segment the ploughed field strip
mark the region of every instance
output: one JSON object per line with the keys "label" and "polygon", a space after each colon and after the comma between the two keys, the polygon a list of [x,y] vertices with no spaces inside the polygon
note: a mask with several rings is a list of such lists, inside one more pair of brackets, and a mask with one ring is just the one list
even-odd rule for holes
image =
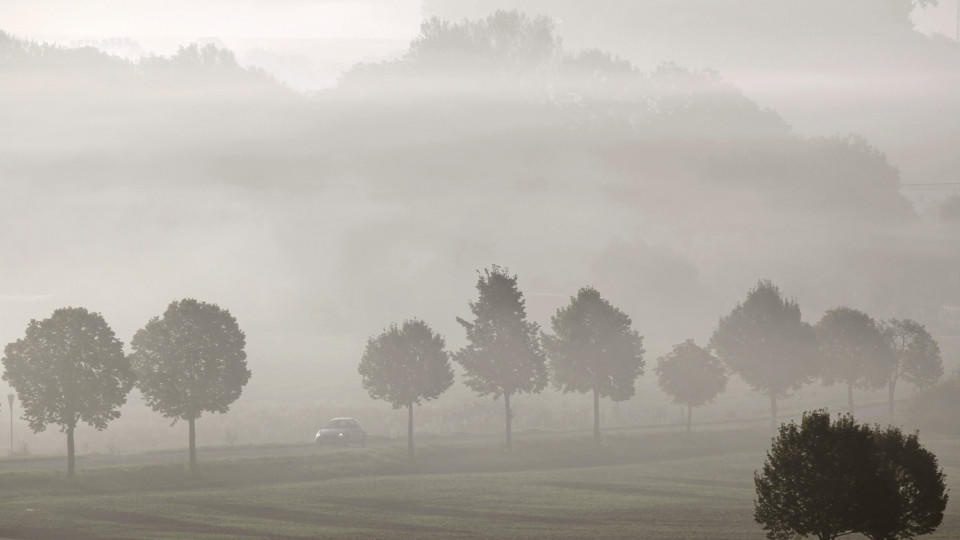
{"label": "ploughed field strip", "polygon": [[[71,482],[49,471],[0,473],[0,538],[357,538],[529,538],[533,537],[764,538],[752,517],[753,471],[762,462],[763,448],[769,437],[763,431],[721,431],[706,433],[619,434],[598,450],[586,437],[563,435],[520,438],[514,452],[506,454],[487,443],[441,441],[424,447],[418,463],[408,464],[402,447],[323,451],[313,455],[214,460],[203,464],[195,479],[180,467],[165,465],[87,469]],[[960,477],[960,445],[951,441],[930,441],[942,458],[949,478]],[[960,537],[960,514],[951,500],[943,527],[929,539]]]}

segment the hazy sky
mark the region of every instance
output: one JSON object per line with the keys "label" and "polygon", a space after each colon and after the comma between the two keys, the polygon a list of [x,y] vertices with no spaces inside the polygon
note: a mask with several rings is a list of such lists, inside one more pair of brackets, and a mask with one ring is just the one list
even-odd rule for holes
{"label": "hazy sky", "polygon": [[[409,41],[417,32],[421,16],[421,0],[3,0],[0,4],[0,28],[25,38],[67,43],[78,40],[123,37],[135,39],[149,52],[168,53],[179,44],[205,38],[219,38],[228,44],[241,40],[342,40]],[[941,0],[940,5],[914,14],[918,28],[927,33],[935,32],[955,36],[957,0]],[[353,59],[356,51],[344,50],[344,60]],[[337,51],[325,51],[328,57],[337,55]]]}
{"label": "hazy sky", "polygon": [[339,75],[358,62],[383,60],[400,54],[418,31],[421,20],[420,0],[0,0],[0,29],[22,38],[71,46],[109,38],[130,38],[140,48],[102,47],[106,52],[129,58],[145,54],[172,55],[179,46],[193,42],[214,40],[234,51],[242,64],[265,68],[281,80],[299,89],[313,89],[333,86]]}
{"label": "hazy sky", "polygon": [[127,0],[4,0],[0,5],[0,25],[6,30],[27,37],[87,38],[93,37],[172,38],[218,37],[228,38],[343,39],[404,39],[416,32],[420,15],[420,0]]}

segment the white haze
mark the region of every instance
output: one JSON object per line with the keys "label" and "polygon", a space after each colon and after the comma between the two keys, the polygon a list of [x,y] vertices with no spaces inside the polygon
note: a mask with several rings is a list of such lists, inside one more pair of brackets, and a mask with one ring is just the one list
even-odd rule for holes
{"label": "white haze", "polygon": [[[597,46],[633,63],[630,69],[596,56],[568,65],[554,57],[540,66],[511,58],[505,67],[433,52],[414,62],[405,55],[424,15],[478,19],[498,6],[524,8],[523,2],[451,2],[432,8],[415,1],[168,2],[0,2],[0,29],[18,38],[62,44],[67,52],[0,67],[0,248],[0,344],[18,339],[30,319],[47,317],[56,307],[77,304],[102,313],[123,342],[174,299],[193,296],[229,308],[246,332],[253,380],[230,414],[201,419],[200,441],[219,444],[227,427],[239,431],[241,442],[293,441],[330,416],[353,413],[381,432],[398,429],[404,419],[364,395],[355,368],[366,338],[394,321],[421,316],[457,348],[465,339],[454,317],[467,315],[477,269],[496,263],[518,273],[531,318],[546,326],[552,313],[582,286],[591,284],[630,315],[646,342],[648,368],[635,399],[607,412],[624,424],[660,422],[674,413],[651,375],[656,358],[687,337],[705,343],[716,323],[761,278],[770,278],[799,303],[808,322],[841,303],[866,310],[876,317],[914,317],[928,325],[942,343],[948,367],[957,366],[960,330],[960,227],[937,218],[936,209],[953,188],[917,192],[899,184],[957,181],[957,106],[960,48],[946,37],[906,34],[918,48],[885,65],[883,50],[870,58],[872,69],[853,73],[815,54],[790,61],[764,57],[763,70],[711,43],[636,40],[622,32],[611,36],[556,15],[564,56]],[[89,452],[180,446],[181,434],[133,399],[121,418],[104,433],[80,432]],[[587,399],[550,393],[518,400],[518,427],[557,427],[542,411],[551,405],[571,413],[564,421],[579,426],[590,418]],[[425,431],[452,431],[442,417],[497,406],[459,386],[424,410]],[[164,60],[192,41],[234,50],[240,65],[265,69],[251,73],[227,62],[208,65]],[[736,381],[706,416],[763,414],[765,404]],[[949,1],[914,17],[927,34],[949,30]],[[842,390],[812,386],[792,399],[843,401]],[[34,451],[60,451],[59,433],[26,438]],[[68,49],[88,42],[130,60],[106,59],[93,51]],[[822,45],[840,52],[862,50],[840,40]],[[477,430],[500,429],[493,413]]]}

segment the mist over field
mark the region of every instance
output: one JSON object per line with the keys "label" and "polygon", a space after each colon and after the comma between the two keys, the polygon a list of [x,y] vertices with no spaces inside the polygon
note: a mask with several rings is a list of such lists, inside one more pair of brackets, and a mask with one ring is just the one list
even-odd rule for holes
{"label": "mist over field", "polygon": [[[759,26],[758,37],[708,22],[714,3],[689,5],[694,22],[682,36],[618,29],[629,20],[683,20],[683,10],[639,3],[616,18],[616,1],[582,17],[582,4],[428,2],[423,13],[458,21],[467,16],[505,37],[494,45],[468,42],[448,23],[430,22],[396,59],[353,66],[332,87],[305,92],[291,88],[263,69],[241,67],[230,49],[186,43],[173,55],[124,60],[92,47],[70,48],[3,36],[2,152],[4,243],[2,333],[8,342],[18,337],[29,318],[41,318],[60,305],[84,305],[105,315],[123,341],[174,297],[198,297],[229,306],[248,332],[253,381],[225,424],[266,423],[260,415],[370,406],[356,381],[355,364],[367,335],[398,319],[421,316],[456,345],[464,338],[453,317],[465,312],[477,269],[496,262],[519,274],[532,320],[543,323],[579,287],[592,284],[632,316],[653,358],[687,337],[705,341],[717,319],[759,278],[770,278],[799,301],[809,321],[836,304],[852,305],[878,316],[918,317],[954,348],[960,302],[956,224],[933,211],[952,191],[901,185],[956,179],[955,152],[934,150],[958,143],[955,118],[958,50],[946,37],[920,35],[907,20],[868,20],[844,33],[831,26],[801,42],[771,36],[772,28]],[[853,14],[815,3],[800,14],[820,22]],[[646,410],[664,400],[648,376],[638,380]],[[752,16],[794,20],[796,32],[811,33],[791,12],[778,13],[771,4]],[[91,432],[100,449],[124,445],[120,423],[113,443]],[[811,87],[801,69],[834,82]],[[785,78],[763,88],[755,82],[776,73]],[[465,392],[447,400],[465,406],[475,399]],[[871,44],[865,52],[855,33],[871,33]],[[527,11],[501,14],[483,20],[501,6]],[[889,77],[898,84],[876,86],[870,77]],[[852,83],[831,79],[837,69]],[[260,440],[253,425],[246,442]],[[725,34],[720,47],[708,35]]]}
{"label": "mist over field", "polygon": [[[130,354],[134,335],[173,301],[191,297],[229,310],[245,336],[249,382],[224,414],[204,414],[196,420],[200,447],[305,443],[332,417],[357,417],[370,437],[403,441],[408,410],[372,399],[357,370],[371,337],[414,317],[444,338],[448,351],[467,350],[478,280],[494,264],[517,278],[528,320],[556,334],[554,318],[586,286],[627,315],[642,344],[645,365],[629,399],[597,398],[605,430],[683,425],[689,413],[658,384],[657,361],[689,338],[720,355],[710,336],[757,284],[769,279],[812,326],[838,305],[858,309],[879,321],[917,320],[939,345],[944,385],[926,393],[919,377],[898,386],[898,425],[956,436],[956,425],[933,410],[957,404],[956,372],[960,365],[960,10],[953,0],[740,1],[526,0],[108,2],[13,2],[0,7],[0,343],[16,343],[30,323],[69,305],[100,313]],[[106,430],[77,426],[77,452],[80,458],[182,448],[188,424],[155,413],[137,385]],[[417,437],[501,436],[504,400],[463,385],[466,363],[457,360],[448,392],[417,407]],[[588,430],[595,418],[592,399],[557,382],[554,372],[542,393],[516,394],[511,417],[517,435]],[[725,391],[693,414],[695,423],[765,426],[771,411],[767,397],[729,365]],[[846,411],[849,389],[819,372],[777,394],[783,420],[817,408]],[[22,456],[63,455],[63,434],[55,424],[35,434],[14,403],[13,442],[0,422],[0,447]],[[864,419],[886,422],[888,387],[881,384],[849,384]],[[0,394],[15,392],[5,379]]]}

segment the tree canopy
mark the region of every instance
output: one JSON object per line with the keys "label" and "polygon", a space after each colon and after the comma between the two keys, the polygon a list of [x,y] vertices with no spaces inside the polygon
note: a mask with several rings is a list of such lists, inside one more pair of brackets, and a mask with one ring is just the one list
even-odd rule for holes
{"label": "tree canopy", "polygon": [[890,372],[895,361],[893,353],[879,325],[868,315],[861,311],[845,307],[841,307],[826,312],[818,323],[816,329],[820,359],[820,375],[824,383],[830,385],[840,382],[847,385],[849,411],[853,414],[854,408],[853,388],[880,388],[888,382]]}
{"label": "tree canopy", "polygon": [[363,386],[373,398],[387,401],[395,408],[407,407],[409,415],[408,430],[408,450],[413,456],[413,407],[425,400],[436,399],[453,384],[454,376],[443,338],[421,320],[407,320],[401,326],[393,325],[377,336],[369,339],[358,368]]}
{"label": "tree canopy", "polygon": [[437,18],[429,18],[421,24],[420,35],[411,42],[407,58],[420,62],[446,64],[450,67],[463,68],[502,68],[510,66],[527,70],[539,67],[557,58],[560,53],[560,39],[555,36],[553,20],[543,16],[532,17],[516,12],[498,11],[482,19],[453,23]]}
{"label": "tree canopy", "polygon": [[692,408],[709,403],[726,388],[728,376],[722,362],[710,353],[710,351],[698,345],[691,339],[674,346],[671,352],[658,359],[656,370],[660,387],[666,393],[671,396],[674,402],[687,406],[687,431],[691,429]]}
{"label": "tree canopy", "polygon": [[948,498],[944,475],[935,455],[921,445],[917,433],[905,434],[898,428],[890,427],[884,430],[874,429],[874,440],[876,445],[879,475],[883,482],[884,488],[881,507],[875,509],[872,518],[861,532],[872,540],[891,540],[901,538],[912,538],[934,532],[941,522]]}
{"label": "tree canopy", "polygon": [[902,379],[920,388],[931,386],[943,375],[943,365],[939,345],[922,324],[910,319],[892,319],[881,327],[893,354],[893,362],[888,381],[890,415],[894,413],[896,384]]}
{"label": "tree canopy", "polygon": [[246,363],[245,336],[230,312],[216,305],[191,299],[172,302],[161,317],[154,317],[133,337],[131,358],[138,377],[137,384],[148,406],[166,417],[186,420],[189,424],[190,461],[193,467],[196,461],[195,436],[195,421],[205,412],[224,413],[241,394],[251,375]]}
{"label": "tree canopy", "polygon": [[119,411],[134,383],[134,375],[121,343],[101,315],[82,308],[69,307],[58,309],[46,320],[30,320],[24,337],[7,345],[2,360],[5,370],[3,377],[17,393],[25,418],[34,432],[44,431],[49,423],[58,425],[67,433],[68,474],[73,475],[75,463],[74,430],[80,421],[101,430],[121,415]]}
{"label": "tree canopy", "polygon": [[779,289],[771,281],[759,281],[756,287],[750,290],[745,301],[737,305],[730,314],[720,319],[718,326],[710,340],[710,346],[728,367],[755,390],[768,396],[771,402],[771,424],[776,424],[776,401],[808,382],[815,374],[816,337],[812,327],[801,319],[800,309],[797,302],[783,298]]}
{"label": "tree canopy", "polygon": [[630,317],[603,298],[596,289],[586,287],[579,290],[576,296],[571,298],[569,305],[559,308],[551,320],[553,335],[543,335],[544,347],[547,353],[555,386],[565,392],[593,392],[594,402],[594,436],[599,438],[599,399],[606,396],[618,402],[630,399],[635,393],[634,383],[637,377],[642,375],[644,367],[642,338],[631,326]]}
{"label": "tree canopy", "polygon": [[755,518],[763,527],[769,539],[786,540],[798,536],[814,536],[823,540],[830,540],[846,534],[861,533],[874,540],[908,538],[931,532],[940,524],[947,499],[943,474],[934,455],[921,446],[916,435],[903,435],[898,428],[879,429],[856,423],[851,415],[843,415],[832,421],[825,410],[805,413],[799,425],[793,422],[781,426],[761,470],[755,474],[756,491]]}
{"label": "tree canopy", "polygon": [[518,287],[516,275],[511,275],[507,269],[495,265],[479,273],[477,283],[478,299],[470,304],[473,321],[456,318],[466,331],[468,344],[455,354],[455,360],[463,367],[465,374],[465,384],[481,396],[492,395],[495,399],[504,396],[506,423],[506,444],[509,449],[511,442],[511,422],[510,397],[518,393],[538,393],[546,386],[548,379],[545,355],[540,343],[539,326],[527,320],[524,297]]}

